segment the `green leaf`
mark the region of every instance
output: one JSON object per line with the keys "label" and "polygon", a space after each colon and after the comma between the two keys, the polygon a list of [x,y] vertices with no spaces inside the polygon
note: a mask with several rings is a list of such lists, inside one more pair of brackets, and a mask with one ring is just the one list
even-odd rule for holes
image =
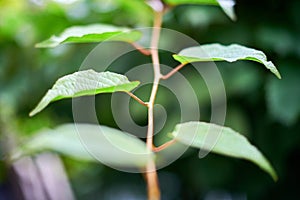
{"label": "green leaf", "polygon": [[53,36],[46,40],[40,43],[36,44],[36,47],[41,48],[52,48],[65,43],[84,43],[99,42],[107,40],[112,41],[116,41],[133,42],[139,40],[141,36],[141,32],[127,28],[123,27],[117,27],[109,25],[103,24],[90,24],[92,25],[79,26],[75,26],[65,29],[61,34],[57,36]]}
{"label": "green leaf", "polygon": [[238,158],[242,158],[251,161],[256,164],[260,167],[265,171],[271,175],[274,180],[277,180],[277,176],[276,173],[268,161],[256,147],[250,144],[248,140],[242,135],[229,128],[209,123],[201,122],[188,122],[186,123],[178,124],[172,134],[175,139],[181,143],[205,150],[224,155]]}
{"label": "green leaf", "polygon": [[16,159],[21,156],[28,155],[44,151],[54,151],[73,158],[80,160],[97,162],[98,160],[105,164],[124,167],[144,167],[147,163],[148,159],[154,159],[154,154],[148,150],[145,143],[141,140],[129,134],[116,129],[105,126],[86,124],[65,124],[59,126],[54,129],[45,129],[38,132],[18,149],[13,155],[11,159]]}
{"label": "green leaf", "polygon": [[46,94],[35,108],[31,111],[29,115],[32,116],[44,109],[49,103],[55,101],[66,98],[70,98],[83,96],[88,95],[95,95],[101,93],[110,93],[114,92],[121,91],[127,92],[132,90],[138,86],[140,82],[136,81],[130,82],[126,76],[118,74],[111,72],[96,72],[93,70],[84,70],[86,71],[81,71],[70,74],[58,79],[52,88],[48,90]]}
{"label": "green leaf", "polygon": [[234,10],[235,1],[233,0],[165,0],[166,3],[172,5],[189,4],[194,4],[209,5],[213,5],[220,6],[223,10],[232,20],[236,20],[236,16]]}
{"label": "green leaf", "polygon": [[234,44],[227,46],[222,45],[218,44],[207,44],[205,45],[191,47],[184,49],[177,54],[173,55],[174,59],[182,63],[200,62],[207,61],[225,61],[232,62],[240,60],[249,60],[258,62],[262,64],[273,73],[281,80],[281,76],[275,65],[271,61],[267,61],[266,55],[261,51],[250,48],[236,44]]}

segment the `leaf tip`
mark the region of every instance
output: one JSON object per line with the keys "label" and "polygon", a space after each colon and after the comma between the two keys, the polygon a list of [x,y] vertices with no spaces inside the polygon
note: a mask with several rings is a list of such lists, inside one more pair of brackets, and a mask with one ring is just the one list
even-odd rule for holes
{"label": "leaf tip", "polygon": [[217,1],[221,8],[225,13],[232,21],[236,21],[236,15],[234,9],[235,4],[236,4],[235,0],[217,0]]}
{"label": "leaf tip", "polygon": [[47,40],[43,41],[35,44],[35,46],[33,47],[38,48],[45,48],[49,46],[46,44],[46,42]]}
{"label": "leaf tip", "polygon": [[234,15],[230,17],[232,21],[236,22],[237,20],[237,18],[235,14]]}
{"label": "leaf tip", "polygon": [[56,42],[49,39],[43,41],[42,42],[36,43],[34,47],[37,48],[52,48],[56,47],[59,43]]}
{"label": "leaf tip", "polygon": [[274,182],[278,182],[278,177],[276,173],[272,175],[272,177]]}
{"label": "leaf tip", "polygon": [[277,182],[278,180],[278,176],[276,172],[272,167],[269,172],[268,170],[268,172],[272,178],[274,182]]}
{"label": "leaf tip", "polygon": [[134,82],[136,85],[137,86],[142,82],[138,81],[131,81]]}
{"label": "leaf tip", "polygon": [[270,69],[272,73],[276,74],[275,75],[278,79],[282,79],[280,72],[277,70],[275,66],[274,65],[274,70]]}
{"label": "leaf tip", "polygon": [[33,117],[37,112],[34,110],[33,110],[29,113],[29,117]]}
{"label": "leaf tip", "polygon": [[37,45],[36,43],[34,47],[37,48],[54,48],[51,46],[45,45],[42,43],[37,43]]}
{"label": "leaf tip", "polygon": [[276,74],[276,75],[278,79],[282,79],[281,75],[278,71]]}

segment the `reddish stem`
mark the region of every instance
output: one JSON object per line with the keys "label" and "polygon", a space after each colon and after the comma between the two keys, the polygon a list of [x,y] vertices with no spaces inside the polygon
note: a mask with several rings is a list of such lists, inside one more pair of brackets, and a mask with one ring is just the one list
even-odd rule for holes
{"label": "reddish stem", "polygon": [[163,150],[167,148],[176,142],[176,140],[174,139],[172,140],[171,140],[165,143],[158,147],[153,146],[153,150],[154,152],[158,152]]}
{"label": "reddish stem", "polygon": [[185,66],[187,63],[183,63],[181,64],[176,67],[171,71],[167,74],[162,76],[161,75],[161,79],[165,79],[164,80],[169,78]]}
{"label": "reddish stem", "polygon": [[131,45],[143,54],[147,56],[151,55],[151,51],[147,49],[146,49],[138,44],[136,43],[130,43]]}

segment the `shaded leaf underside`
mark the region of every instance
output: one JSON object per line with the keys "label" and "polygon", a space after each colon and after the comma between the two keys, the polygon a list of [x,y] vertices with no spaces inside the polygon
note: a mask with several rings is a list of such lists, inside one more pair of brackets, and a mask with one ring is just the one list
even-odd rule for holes
{"label": "shaded leaf underside", "polygon": [[105,164],[117,167],[119,166],[124,167],[145,167],[149,159],[154,159],[154,154],[148,150],[145,143],[141,140],[131,135],[120,130],[104,126],[89,124],[66,124],[58,126],[54,129],[45,129],[38,132],[30,140],[25,143],[18,149],[17,153],[12,156],[12,159],[16,159],[21,156],[28,155],[48,150],[57,152],[71,157],[76,159],[95,162],[99,161]]}
{"label": "shaded leaf underside", "polygon": [[251,161],[256,164],[265,171],[271,175],[274,180],[277,180],[277,176],[275,171],[272,167],[269,162],[258,149],[249,142],[244,136],[233,130],[229,128],[209,123],[201,122],[188,122],[186,123],[178,124],[172,133],[173,136],[177,141],[186,145],[202,149],[216,153],[228,156],[238,158],[242,158]]}

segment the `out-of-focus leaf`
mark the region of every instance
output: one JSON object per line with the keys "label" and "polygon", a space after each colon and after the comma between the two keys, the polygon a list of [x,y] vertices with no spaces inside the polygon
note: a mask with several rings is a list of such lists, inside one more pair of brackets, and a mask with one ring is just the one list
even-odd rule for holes
{"label": "out-of-focus leaf", "polygon": [[99,161],[109,165],[125,167],[144,167],[147,163],[149,159],[154,159],[154,154],[148,150],[145,143],[139,139],[129,134],[116,129],[105,126],[86,124],[65,124],[53,129],[47,129],[37,132],[28,142],[24,143],[12,157],[12,159],[16,159],[21,156],[27,155],[49,150],[57,152],[73,158],[81,160],[97,162]]}
{"label": "out-of-focus leaf", "polygon": [[196,4],[209,5],[213,5],[220,6],[223,10],[232,20],[236,20],[236,16],[234,10],[235,1],[233,0],[165,0],[166,3],[172,5],[189,4]]}
{"label": "out-of-focus leaf", "polygon": [[152,24],[153,16],[153,11],[146,2],[145,0],[129,0],[131,1],[125,0],[89,0],[88,3],[90,8],[95,11],[102,16],[100,20],[103,20],[103,16],[108,18],[109,22],[114,22],[119,24],[137,27],[145,26],[149,26]]}
{"label": "out-of-focus leaf", "polygon": [[53,36],[46,40],[40,43],[36,44],[36,47],[41,48],[48,48],[55,47],[61,44],[68,43],[90,43],[99,42],[107,40],[112,41],[116,41],[133,42],[141,38],[141,32],[127,28],[123,27],[118,27],[110,25],[102,24],[90,24],[92,25],[80,26],[75,26],[65,29],[61,34],[57,36]]}
{"label": "out-of-focus leaf", "polygon": [[172,134],[173,136],[178,142],[198,148],[224,155],[238,158],[242,158],[251,161],[256,164],[260,167],[265,171],[271,175],[274,180],[277,180],[277,175],[273,168],[268,161],[256,147],[250,144],[248,140],[242,135],[229,128],[209,123],[201,122],[186,122],[188,123],[177,124]]}
{"label": "out-of-focus leaf", "polygon": [[174,59],[182,63],[200,62],[207,61],[223,61],[234,62],[240,60],[249,60],[258,62],[262,64],[273,73],[280,79],[281,77],[279,72],[275,66],[271,61],[267,61],[266,55],[261,51],[250,48],[236,44],[234,44],[227,46],[222,45],[218,44],[208,44],[204,45],[192,47],[184,49],[177,54],[173,55]]}
{"label": "out-of-focus leaf", "polygon": [[274,118],[278,120],[287,125],[291,125],[296,122],[297,118],[299,117],[300,109],[300,92],[299,88],[300,84],[300,72],[299,68],[293,68],[286,66],[282,71],[284,78],[280,81],[271,79],[267,82],[266,89],[266,96],[268,104],[269,111]]}
{"label": "out-of-focus leaf", "polygon": [[101,93],[110,93],[120,91],[130,91],[138,86],[140,82],[136,81],[130,82],[126,76],[118,74],[111,72],[96,72],[93,70],[84,70],[86,71],[81,71],[70,74],[58,79],[54,85],[45,95],[36,107],[30,112],[30,116],[34,115],[42,110],[51,102],[66,98],[70,98],[83,96],[90,95],[95,95]]}

